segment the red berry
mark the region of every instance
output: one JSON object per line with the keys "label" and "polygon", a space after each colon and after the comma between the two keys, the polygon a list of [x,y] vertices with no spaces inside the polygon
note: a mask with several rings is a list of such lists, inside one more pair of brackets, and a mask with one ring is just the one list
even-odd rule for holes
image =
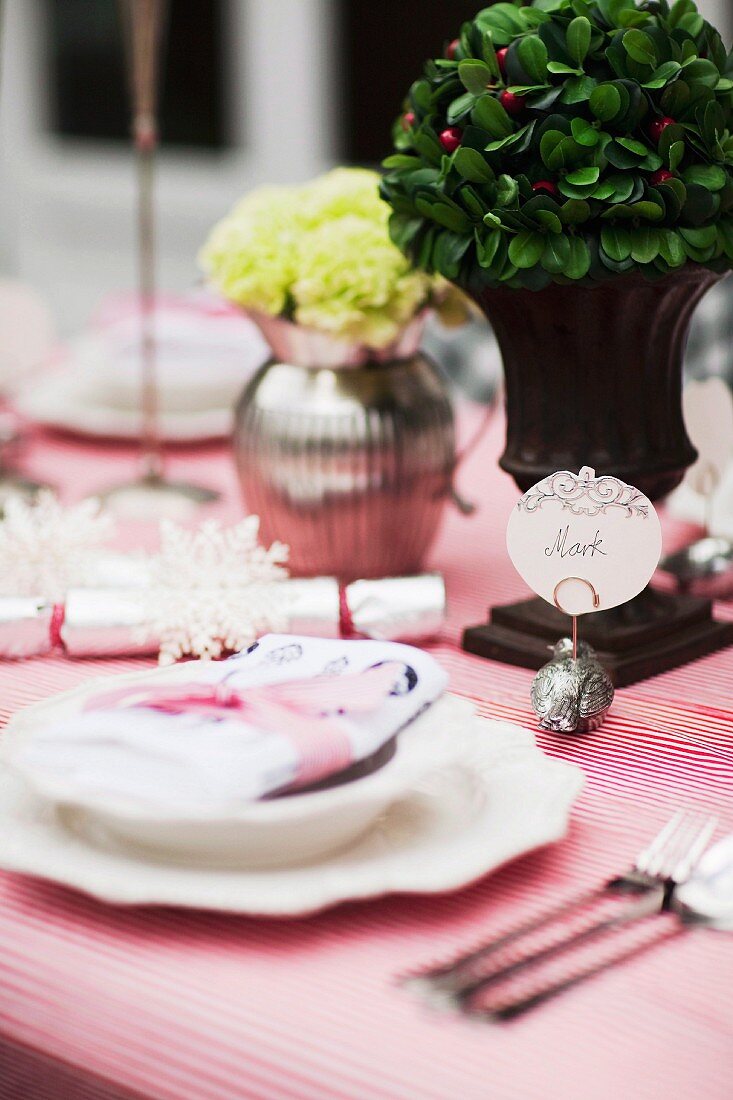
{"label": "red berry", "polygon": [[661,118],[655,119],[649,125],[648,131],[652,140],[657,143],[660,141],[662,134],[667,127],[675,124],[676,119],[666,116]]}
{"label": "red berry", "polygon": [[540,180],[532,185],[532,190],[537,193],[543,192],[553,197],[559,197],[559,191],[555,183],[549,180]]}
{"label": "red berry", "polygon": [[508,52],[508,47],[500,48],[496,53],[496,55],[501,74],[506,77],[506,64],[505,60]]}
{"label": "red berry", "polygon": [[454,126],[446,129],[439,134],[439,139],[442,146],[445,151],[450,154],[454,152],[461,144],[462,138],[462,130],[458,127]]}
{"label": "red berry", "polygon": [[501,104],[509,115],[519,115],[523,110],[526,103],[526,96],[518,95],[507,90],[504,90],[499,97]]}
{"label": "red berry", "polygon": [[450,60],[454,60],[458,49],[460,44],[459,39],[453,39],[446,48],[445,53],[446,58]]}
{"label": "red berry", "polygon": [[415,113],[411,111],[407,111],[402,117],[401,124],[403,130],[408,131],[414,125],[416,118]]}
{"label": "red berry", "polygon": [[666,181],[675,178],[673,173],[664,169],[659,169],[650,176],[650,183],[655,186],[665,182]]}

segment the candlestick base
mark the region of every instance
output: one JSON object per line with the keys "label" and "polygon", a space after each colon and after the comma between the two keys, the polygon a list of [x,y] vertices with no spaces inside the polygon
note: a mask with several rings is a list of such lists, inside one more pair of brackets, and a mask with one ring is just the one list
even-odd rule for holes
{"label": "candlestick base", "polygon": [[220,492],[207,487],[187,482],[168,479],[159,474],[146,474],[130,482],[115,486],[96,494],[107,509],[123,518],[156,520],[162,518],[179,518],[196,507],[218,500]]}

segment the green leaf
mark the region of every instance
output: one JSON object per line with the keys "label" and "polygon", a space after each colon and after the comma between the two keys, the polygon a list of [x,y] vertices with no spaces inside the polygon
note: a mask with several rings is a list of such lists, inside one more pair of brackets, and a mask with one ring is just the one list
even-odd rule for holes
{"label": "green leaf", "polygon": [[618,261],[623,261],[631,255],[632,245],[631,232],[625,228],[611,225],[603,228],[601,232],[601,243],[604,250],[611,259]]}
{"label": "green leaf", "polygon": [[720,78],[720,74],[714,63],[706,59],[701,58],[697,58],[688,63],[683,63],[685,81],[691,84],[697,84],[714,89],[718,85]]}
{"label": "green leaf", "polygon": [[609,121],[617,116],[621,110],[621,96],[619,91],[613,84],[607,83],[598,85],[591,93],[589,101],[590,111],[601,121]]}
{"label": "green leaf", "polygon": [[481,220],[486,212],[486,204],[471,186],[465,185],[455,194],[460,198],[460,202],[470,215]]}
{"label": "green leaf", "polygon": [[659,253],[670,267],[677,267],[682,265],[686,262],[687,256],[682,242],[677,232],[672,229],[662,229],[658,230],[659,236]]}
{"label": "green leaf", "polygon": [[698,13],[693,11],[686,14],[681,18],[678,26],[689,34],[694,38],[698,38],[704,27],[704,21],[703,16]]}
{"label": "green leaf", "polygon": [[389,156],[382,162],[383,168],[395,170],[402,170],[419,169],[422,165],[422,161],[417,157],[398,153]]}
{"label": "green leaf", "polygon": [[719,222],[717,227],[719,238],[723,246],[726,256],[733,261],[733,222],[724,219]]}
{"label": "green leaf", "polygon": [[514,237],[509,246],[509,260],[519,269],[528,269],[538,263],[544,251],[545,245],[545,238],[539,233],[532,231],[526,231]]}
{"label": "green leaf", "polygon": [[716,196],[706,188],[690,182],[687,186],[687,197],[681,215],[685,222],[689,223],[693,226],[699,226],[705,224],[716,212]]}
{"label": "green leaf", "polygon": [[656,221],[661,220],[665,214],[662,206],[654,202],[648,201],[642,201],[629,204],[621,203],[611,206],[601,214],[601,219],[606,220],[619,218],[628,220],[641,219]]}
{"label": "green leaf", "polygon": [[668,160],[670,171],[676,172],[680,165],[684,157],[685,147],[683,141],[676,141],[671,144],[668,156]]}
{"label": "green leaf", "polygon": [[630,29],[623,36],[622,42],[627,53],[634,61],[656,67],[658,58],[656,47],[650,35],[640,29]]}
{"label": "green leaf", "polygon": [[632,243],[631,256],[636,262],[644,264],[652,262],[659,253],[659,235],[657,229],[644,227],[632,230]]}
{"label": "green leaf", "polygon": [[587,101],[597,85],[597,81],[589,76],[585,75],[567,79],[561,98],[561,102],[569,105]]}
{"label": "green leaf", "polygon": [[706,226],[697,228],[679,227],[679,232],[684,240],[695,248],[702,249],[706,249],[716,242],[717,238],[717,231],[715,226]]}
{"label": "green leaf", "polygon": [[460,273],[461,262],[471,242],[471,237],[444,231],[438,235],[433,252],[433,263],[436,269],[447,279],[457,279]]}
{"label": "green leaf", "polygon": [[641,142],[635,139],[627,137],[621,137],[616,139],[617,143],[629,151],[644,157],[650,152],[649,148]]}
{"label": "green leaf", "polygon": [[494,179],[494,173],[480,152],[471,148],[460,146],[453,155],[453,165],[463,178],[475,183],[488,182]]}
{"label": "green leaf", "polygon": [[569,256],[564,268],[564,274],[569,278],[575,280],[584,278],[587,274],[590,268],[591,259],[590,252],[586,243],[580,236],[572,236],[569,243],[570,247]]}
{"label": "green leaf", "polygon": [[543,136],[540,143],[540,154],[543,161],[550,171],[555,172],[568,167],[577,162],[584,154],[582,147],[578,146],[572,137],[563,134],[559,131],[549,130]]}
{"label": "green leaf", "polygon": [[667,85],[671,79],[677,75],[681,70],[681,66],[678,62],[672,61],[668,61],[656,68],[649,81],[643,84],[643,88],[654,89],[658,89]]}
{"label": "green leaf", "polygon": [[513,133],[514,127],[509,116],[497,98],[489,94],[484,94],[476,101],[471,114],[471,119],[474,124],[488,132],[493,138],[502,138]]}
{"label": "green leaf", "polygon": [[496,53],[490,32],[484,32],[481,36],[481,54],[493,77],[497,80],[501,80],[501,72]]}
{"label": "green leaf", "polygon": [[693,165],[683,170],[682,177],[685,183],[700,185],[713,192],[721,190],[727,182],[727,176],[723,168],[715,165]]}
{"label": "green leaf", "polygon": [[557,214],[549,210],[544,209],[540,209],[533,212],[532,216],[536,222],[540,224],[542,228],[552,234],[560,234],[562,231],[562,224],[560,219]]}
{"label": "green leaf", "polygon": [[476,96],[483,94],[488,84],[492,83],[492,73],[488,66],[485,62],[475,59],[466,59],[459,62],[458,71],[460,79],[467,91]]}
{"label": "green leaf", "polygon": [[475,96],[471,93],[466,93],[452,101],[447,110],[446,118],[450,126],[454,124],[470,111],[475,101]]}
{"label": "green leaf", "polygon": [[531,79],[539,83],[544,83],[547,72],[548,51],[545,45],[538,35],[530,35],[521,39],[516,47],[517,57],[523,69]]}
{"label": "green leaf", "polygon": [[613,141],[605,148],[604,153],[608,161],[616,168],[625,171],[634,168],[638,168],[641,159],[639,154],[631,152],[621,145],[619,141]]}
{"label": "green leaf", "polygon": [[568,54],[581,67],[590,47],[592,29],[590,21],[582,15],[573,19],[567,28],[566,37]]}
{"label": "green leaf", "polygon": [[595,129],[593,125],[584,119],[578,117],[571,119],[571,127],[573,139],[579,144],[585,147],[592,147],[598,144],[599,138],[599,132]]}
{"label": "green leaf", "polygon": [[476,235],[476,242],[478,263],[482,267],[489,267],[493,263],[502,240],[502,232],[497,229],[482,237],[478,232]]}
{"label": "green leaf", "polygon": [[584,223],[590,216],[590,208],[587,202],[577,199],[568,199],[561,207],[559,213],[560,220],[565,225],[576,225]]}
{"label": "green leaf", "polygon": [[499,207],[507,207],[514,203],[518,195],[518,185],[516,180],[507,174],[503,174],[499,176],[497,183],[497,195],[496,202]]}
{"label": "green leaf", "polygon": [[547,238],[545,247],[541,257],[542,267],[551,274],[558,274],[562,272],[570,257],[570,239],[561,233],[557,235],[552,235]]}
{"label": "green leaf", "polygon": [[[632,195],[636,187],[636,178],[629,173],[613,173],[593,191],[593,198],[602,199],[616,203],[626,202]],[[599,188],[603,188],[601,194]]]}
{"label": "green leaf", "polygon": [[554,75],[581,75],[578,69],[561,62],[553,61],[549,61],[547,65],[547,71]]}
{"label": "green leaf", "polygon": [[570,185],[582,187],[593,184],[598,181],[600,174],[600,169],[596,167],[583,167],[575,170],[566,176],[566,180]]}

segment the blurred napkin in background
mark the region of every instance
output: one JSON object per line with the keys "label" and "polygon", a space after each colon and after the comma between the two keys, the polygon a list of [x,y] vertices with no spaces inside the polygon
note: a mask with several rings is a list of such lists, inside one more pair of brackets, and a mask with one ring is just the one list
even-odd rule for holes
{"label": "blurred napkin in background", "polygon": [[162,810],[183,805],[205,812],[228,812],[249,801],[283,789],[309,785],[372,755],[444,693],[448,676],[431,656],[416,648],[396,643],[329,640],[289,635],[266,635],[249,651],[219,663],[191,662],[168,670],[110,682],[76,714],[38,730],[16,747],[10,762],[24,774],[33,773],[63,790],[69,799],[123,799],[137,807]]}
{"label": "blurred napkin in background", "polygon": [[[158,296],[155,317],[158,380],[161,408],[163,412],[185,412],[232,406],[248,378],[268,357],[268,349],[255,325],[240,311],[204,292],[178,296]],[[117,294],[104,300],[92,319],[88,330],[70,345],[67,368],[78,374],[99,404],[121,409],[135,409],[140,402],[140,327],[138,298],[131,294]]]}

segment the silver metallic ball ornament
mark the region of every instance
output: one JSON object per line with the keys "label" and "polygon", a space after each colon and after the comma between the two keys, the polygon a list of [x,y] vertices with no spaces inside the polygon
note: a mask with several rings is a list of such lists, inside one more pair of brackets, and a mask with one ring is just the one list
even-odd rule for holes
{"label": "silver metallic ball ornament", "polygon": [[609,675],[598,660],[592,647],[582,641],[577,644],[577,657],[573,659],[573,641],[569,638],[563,638],[554,645],[552,660],[542,667],[533,680],[530,693],[531,702],[541,729],[563,733],[586,732],[597,728],[602,724],[614,698],[614,688]]}

